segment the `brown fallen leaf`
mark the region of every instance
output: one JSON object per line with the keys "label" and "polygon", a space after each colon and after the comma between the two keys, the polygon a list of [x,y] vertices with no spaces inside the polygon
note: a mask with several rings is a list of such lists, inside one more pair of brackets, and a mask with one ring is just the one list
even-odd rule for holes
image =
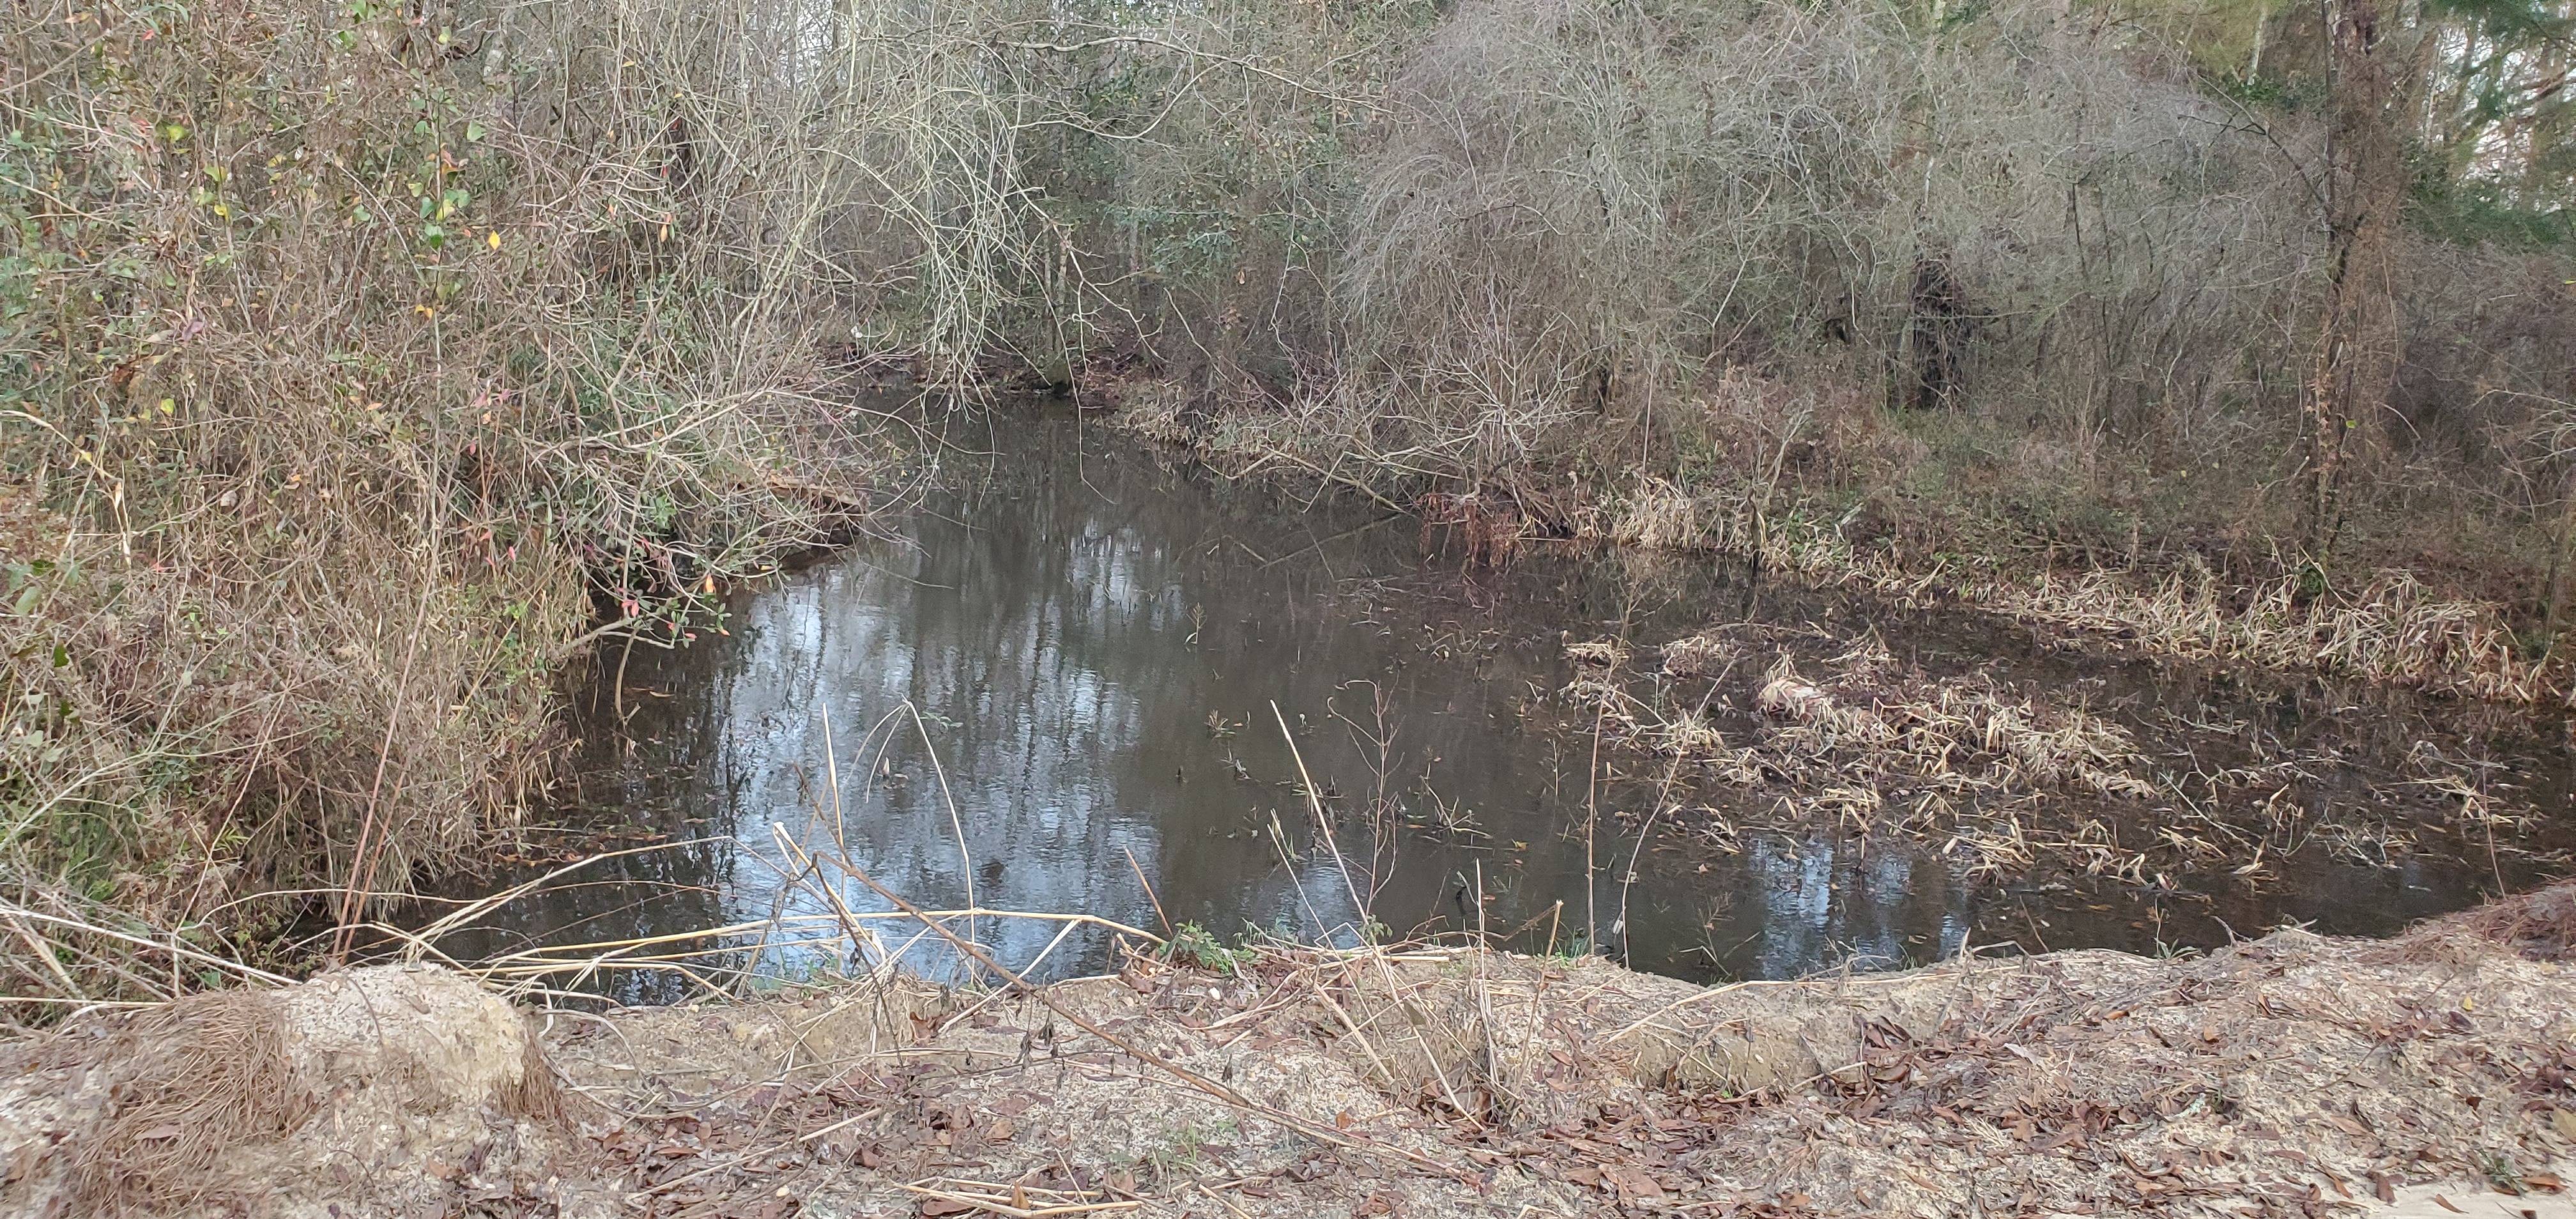
{"label": "brown fallen leaf", "polygon": [[2540,1172],[2523,1175],[2522,1182],[2525,1186],[2552,1192],[2560,1192],[2564,1189],[2562,1179],[2554,1173]]}
{"label": "brown fallen leaf", "polygon": [[2454,1213],[2463,1214],[2467,1213],[2464,1209],[2454,1204],[2442,1194],[2434,1194],[2432,1200],[2444,1210]]}
{"label": "brown fallen leaf", "polygon": [[984,1137],[990,1142],[999,1142],[1011,1140],[1016,1131],[1015,1124],[1010,1117],[996,1118]]}
{"label": "brown fallen leaf", "polygon": [[1603,1169],[1602,1176],[1620,1195],[1651,1199],[1661,1199],[1665,1192],[1657,1182],[1643,1171],[1633,1167],[1618,1166]]}

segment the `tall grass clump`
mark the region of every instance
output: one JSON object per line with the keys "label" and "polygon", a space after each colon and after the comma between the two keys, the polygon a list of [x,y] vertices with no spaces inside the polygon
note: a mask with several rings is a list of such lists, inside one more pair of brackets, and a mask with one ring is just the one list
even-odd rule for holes
{"label": "tall grass clump", "polygon": [[[667,642],[706,620],[721,585],[855,526],[888,478],[899,437],[838,384],[854,360],[905,352],[925,375],[956,382],[988,342],[1011,281],[1031,280],[1031,220],[1011,181],[1013,126],[983,79],[993,55],[969,30],[924,25],[894,6],[656,3],[386,6],[368,0],[222,0],[107,8],[28,2],[0,19],[0,549],[7,599],[0,607],[0,884],[28,906],[108,904],[149,925],[238,931],[293,912],[290,904],[226,905],[246,892],[320,890],[324,914],[470,861],[474,845],[520,816],[549,773],[552,674],[587,641]],[[20,961],[43,988],[69,979]]]}

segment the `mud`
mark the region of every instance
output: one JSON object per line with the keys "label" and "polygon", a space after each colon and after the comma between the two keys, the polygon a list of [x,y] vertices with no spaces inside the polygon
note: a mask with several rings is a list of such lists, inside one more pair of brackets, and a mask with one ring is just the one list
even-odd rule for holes
{"label": "mud", "polygon": [[[2370,942],[2287,931],[2200,957],[2160,960],[2096,950],[1997,960],[1972,952],[1926,970],[1703,988],[1609,964],[1461,949],[1268,950],[1211,970],[1131,957],[1121,973],[1017,993],[949,989],[907,979],[645,1009],[515,1009],[456,973],[383,967],[133,1014],[95,1013],[44,1039],[11,1045],[0,1073],[0,1209],[10,1214],[825,1215],[2329,1214],[2466,1212],[2554,1213],[2576,1135],[2576,888],[2559,887]],[[177,1138],[173,1124],[211,1131],[178,1178],[140,1148]],[[265,1074],[205,1070],[199,1090],[173,1064],[219,1064],[246,1045],[276,1056]]]}

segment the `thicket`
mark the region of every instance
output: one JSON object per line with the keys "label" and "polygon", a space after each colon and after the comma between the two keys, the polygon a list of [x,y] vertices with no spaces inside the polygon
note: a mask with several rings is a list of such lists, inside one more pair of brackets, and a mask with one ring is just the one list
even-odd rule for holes
{"label": "thicket", "polygon": [[[976,74],[988,51],[912,27],[899,11],[795,5],[416,5],[220,0],[194,5],[12,4],[0,18],[0,448],[6,758],[0,769],[0,881],[24,908],[92,918],[107,903],[141,926],[223,935],[307,910],[346,920],[366,895],[456,867],[527,808],[550,773],[555,670],[584,643],[665,645],[703,625],[720,586],[852,528],[890,490],[903,438],[836,384],[854,360],[857,321],[954,380],[1003,301],[988,214],[1020,207],[1005,174],[1011,128]],[[21,981],[41,989],[117,965],[111,946],[75,940]],[[0,920],[29,945],[29,915]]]}

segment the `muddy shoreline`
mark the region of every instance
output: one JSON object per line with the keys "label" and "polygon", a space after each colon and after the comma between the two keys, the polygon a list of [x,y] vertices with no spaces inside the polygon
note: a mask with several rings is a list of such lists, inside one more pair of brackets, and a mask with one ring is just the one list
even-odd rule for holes
{"label": "muddy shoreline", "polygon": [[902,977],[641,1010],[518,1006],[460,974],[421,965],[334,973],[287,989],[223,991],[135,1013],[96,1013],[0,1050],[0,1210],[10,1214],[831,1215],[2213,1214],[2361,1214],[2405,1194],[2552,1206],[2576,1133],[2576,889],[2563,886],[2441,920],[2392,941],[2337,940],[2288,931],[2196,959],[2155,960],[2099,951],[1956,961],[1917,971],[1704,989],[1603,963],[1429,947],[1333,952],[1282,947],[1216,972],[1138,955],[1119,974],[1027,991],[951,990]]}

